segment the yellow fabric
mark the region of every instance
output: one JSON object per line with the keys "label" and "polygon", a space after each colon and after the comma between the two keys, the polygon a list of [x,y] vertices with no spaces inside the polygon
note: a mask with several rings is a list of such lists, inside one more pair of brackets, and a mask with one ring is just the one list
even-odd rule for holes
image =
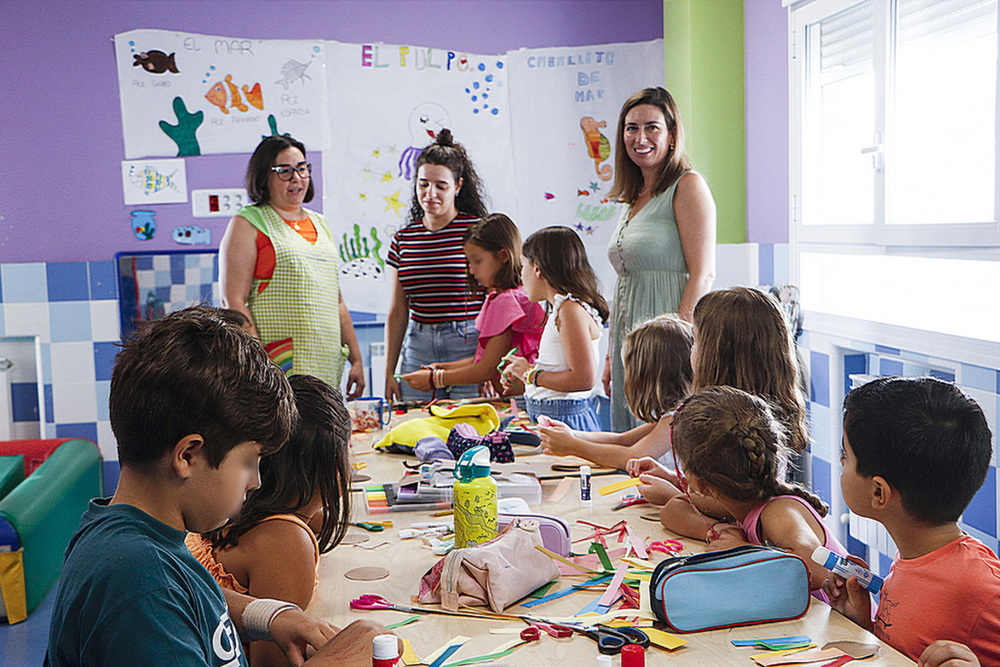
{"label": "yellow fabric", "polygon": [[27,608],[23,561],[23,548],[16,551],[0,553],[0,592],[2,596],[8,623],[11,624],[23,621],[27,618]]}
{"label": "yellow fabric", "polygon": [[434,436],[446,441],[451,428],[458,423],[471,424],[481,436],[498,428],[500,420],[495,408],[489,404],[470,404],[453,407],[437,406],[430,406],[432,417],[410,420],[391,429],[374,447],[380,449],[396,444],[412,447],[420,440],[426,437]]}

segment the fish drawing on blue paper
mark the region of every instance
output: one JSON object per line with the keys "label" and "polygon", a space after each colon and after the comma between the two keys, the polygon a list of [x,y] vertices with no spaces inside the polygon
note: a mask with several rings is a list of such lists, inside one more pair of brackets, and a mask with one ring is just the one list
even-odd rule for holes
{"label": "fish drawing on blue paper", "polygon": [[176,243],[187,245],[196,245],[198,244],[211,245],[211,230],[194,225],[189,226],[173,228],[172,237]]}

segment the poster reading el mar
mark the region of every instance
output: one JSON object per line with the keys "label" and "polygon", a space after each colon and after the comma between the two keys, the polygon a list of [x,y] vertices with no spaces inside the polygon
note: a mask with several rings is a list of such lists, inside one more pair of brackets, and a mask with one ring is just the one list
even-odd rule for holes
{"label": "poster reading el mar", "polygon": [[323,207],[339,246],[342,265],[341,281],[344,297],[352,310],[386,313],[391,291],[386,281],[386,260],[393,233],[410,220],[418,154],[446,128],[465,147],[484,185],[489,210],[504,212],[517,222],[506,56],[471,54],[449,49],[385,44],[350,44],[327,42],[330,90],[365,91],[361,94],[333,95],[330,101],[331,142],[337,149],[323,152]]}
{"label": "poster reading el mar", "polygon": [[114,36],[126,158],[159,157],[182,157],[218,153],[250,153],[264,136],[276,133],[291,133],[312,149],[323,149],[329,146],[329,131],[325,42],[318,40],[256,40],[154,30],[137,30]]}
{"label": "poster reading el mar", "polygon": [[508,53],[513,135],[521,231],[524,236],[545,226],[557,224],[573,227],[581,236],[606,296],[610,296],[616,277],[608,259],[607,246],[619,219],[619,206],[607,197],[614,181],[614,154],[619,110],[628,97],[642,88],[660,86],[664,83],[663,40],[645,42],[519,50]]}

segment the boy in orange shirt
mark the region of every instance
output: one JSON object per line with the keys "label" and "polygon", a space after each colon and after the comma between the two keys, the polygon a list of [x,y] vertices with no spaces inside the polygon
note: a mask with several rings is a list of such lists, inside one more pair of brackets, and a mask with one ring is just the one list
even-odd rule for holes
{"label": "boy in orange shirt", "polygon": [[883,523],[899,550],[881,591],[878,608],[873,623],[869,596],[854,577],[846,580],[832,573],[825,585],[833,607],[923,666],[957,665],[1000,665],[1000,559],[983,544],[962,531],[957,521],[986,478],[992,451],[991,434],[981,408],[954,385],[931,378],[880,378],[852,391],[845,400],[841,485],[845,502],[854,513]]}

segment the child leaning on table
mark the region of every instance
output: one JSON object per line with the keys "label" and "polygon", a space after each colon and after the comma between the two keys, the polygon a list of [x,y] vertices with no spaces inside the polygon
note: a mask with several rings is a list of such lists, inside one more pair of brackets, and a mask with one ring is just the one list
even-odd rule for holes
{"label": "child leaning on table", "polygon": [[991,434],[981,408],[954,385],[932,378],[880,378],[852,391],[845,400],[841,485],[845,502],[853,513],[882,522],[899,551],[881,589],[879,604],[872,622],[870,598],[853,577],[847,580],[832,574],[825,585],[833,607],[922,665],[977,664],[966,657],[966,662],[945,662],[962,656],[963,643],[985,665],[1000,666],[1000,560],[983,543],[964,533],[956,522],[986,478],[992,453]]}
{"label": "child leaning on table", "polygon": [[790,453],[785,429],[764,400],[733,387],[716,386],[707,388],[689,397],[675,412],[671,433],[674,454],[679,466],[679,482],[694,496],[706,497],[724,510],[734,523],[717,522],[700,513],[693,502],[669,503],[661,511],[661,520],[666,528],[690,537],[709,540],[709,550],[729,548],[748,543],[774,546],[796,554],[804,560],[809,570],[810,588],[818,599],[827,600],[822,588],[828,571],[811,560],[811,553],[821,545],[842,556],[848,554],[821,520],[828,512],[828,505],[799,485],[783,482],[783,473]]}
{"label": "child leaning on table", "polygon": [[[193,555],[209,570],[221,587],[256,597],[274,598],[294,603],[305,610],[312,600],[317,579],[320,554],[330,552],[343,538],[350,521],[349,489],[351,470],[348,446],[351,433],[351,420],[340,392],[318,378],[307,375],[293,375],[289,379],[299,417],[291,438],[279,451],[260,460],[260,487],[251,492],[238,515],[223,527],[203,534],[189,533],[185,541]],[[287,658],[270,642],[257,641],[249,645],[248,655],[252,666],[289,665]]]}
{"label": "child leaning on table", "polygon": [[257,486],[259,457],[282,448],[297,415],[288,381],[259,344],[248,334],[220,319],[213,309],[199,306],[180,311],[145,325],[118,353],[111,379],[110,422],[117,441],[121,475],[114,498],[92,501],[67,549],[51,619],[46,664],[55,667],[164,665],[247,666],[239,638],[273,639],[295,664],[302,664],[306,644],[324,647],[305,664],[315,666],[371,665],[372,637],[385,631],[380,625],[359,621],[339,632],[327,623],[303,614],[295,605],[224,591],[184,545],[185,531],[212,531],[238,512],[247,492]]}
{"label": "child leaning on table", "polygon": [[624,394],[631,411],[646,423],[624,433],[575,431],[561,422],[551,419],[540,421],[541,442],[546,453],[563,456],[576,455],[602,466],[624,469],[629,459],[644,457],[661,458],[670,451],[670,423],[674,408],[689,392],[692,380],[691,353],[693,337],[691,324],[674,315],[661,315],[639,325],[625,337],[622,347],[624,370]]}

